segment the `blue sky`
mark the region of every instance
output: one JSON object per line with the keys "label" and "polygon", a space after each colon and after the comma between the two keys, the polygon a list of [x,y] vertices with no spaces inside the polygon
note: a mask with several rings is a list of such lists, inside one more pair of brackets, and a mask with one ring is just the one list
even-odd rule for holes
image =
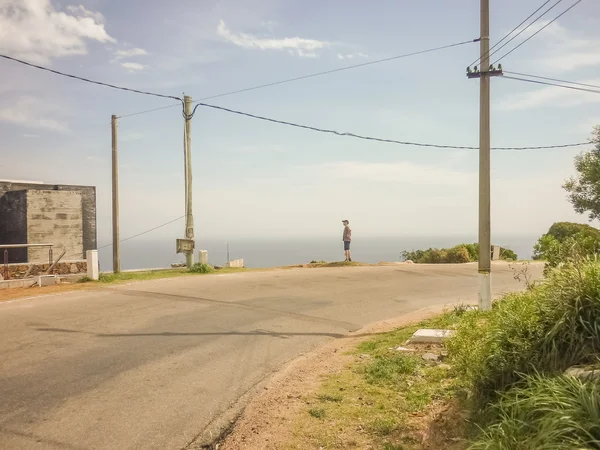
{"label": "blue sky", "polygon": [[[0,52],[67,72],[115,84],[176,96],[184,92],[195,100],[228,91],[479,37],[479,0],[432,1],[340,1],[228,0],[163,2],[155,0],[108,1],[0,0]],[[477,230],[477,151],[431,149],[363,141],[309,132],[200,108],[193,120],[194,210],[197,236],[216,237],[326,236],[339,233],[341,218],[351,219],[355,236],[428,235],[475,235]],[[476,146],[478,142],[479,82],[465,78],[465,67],[479,56],[478,43],[211,100],[213,104],[303,124],[400,140]],[[60,77],[2,60],[0,64],[0,178],[97,186],[100,243],[110,240],[110,114],[124,115],[171,104],[168,100],[117,91]],[[177,107],[121,119],[119,123],[122,237],[134,234],[184,215],[182,138],[183,120]],[[572,172],[572,159],[583,148],[492,153],[493,234],[541,234],[557,220],[586,221],[572,211],[560,186]],[[492,85],[492,146],[550,145],[585,141],[600,120],[599,95],[494,78]],[[502,61],[505,70],[600,84],[600,3],[586,0]],[[492,45],[542,4],[542,0],[491,0]],[[152,238],[171,238],[183,233],[183,220],[153,233]],[[564,2],[547,15],[549,20],[575,1]],[[546,24],[542,21],[521,36]]]}

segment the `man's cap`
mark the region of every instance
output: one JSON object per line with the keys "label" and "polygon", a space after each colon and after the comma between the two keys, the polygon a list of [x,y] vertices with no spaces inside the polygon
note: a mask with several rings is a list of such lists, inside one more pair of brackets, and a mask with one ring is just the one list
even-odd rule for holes
{"label": "man's cap", "polygon": [[342,223],[349,223],[349,221],[347,220],[343,220]]}

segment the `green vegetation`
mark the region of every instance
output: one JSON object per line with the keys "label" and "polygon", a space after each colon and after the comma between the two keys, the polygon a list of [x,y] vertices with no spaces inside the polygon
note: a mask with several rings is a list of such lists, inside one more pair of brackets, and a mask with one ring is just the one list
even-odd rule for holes
{"label": "green vegetation", "polygon": [[[408,251],[402,251],[402,257],[405,260],[410,260],[416,263],[427,264],[454,263],[465,263],[478,261],[479,246],[476,242],[472,244],[460,244],[454,247],[447,249],[430,248],[426,250]],[[500,256],[501,260],[516,261],[518,258],[515,252],[509,249],[502,249]]]}
{"label": "green vegetation", "polygon": [[198,274],[202,274],[213,273],[215,270],[213,266],[207,264],[201,263],[195,263],[189,270],[190,273]]}
{"label": "green vegetation", "polygon": [[511,390],[501,396],[500,400],[490,408],[496,420],[492,425],[482,431],[481,435],[470,448],[474,450],[505,449],[600,449],[600,382],[583,382],[576,378],[569,376],[546,377],[539,375],[533,375],[525,378],[522,386]]}
{"label": "green vegetation", "polygon": [[600,218],[600,126],[596,126],[593,132],[592,142],[596,147],[592,150],[578,155],[575,159],[575,168],[577,172],[577,176],[568,180],[562,187],[569,193],[568,197],[574,208],[577,213],[582,214],[587,213],[590,221]]}
{"label": "green vegetation", "polygon": [[469,402],[465,405],[471,412],[473,419],[482,430],[472,448],[479,449],[518,449],[600,448],[600,381],[583,382],[562,374],[571,366],[596,364],[600,359],[600,262],[593,259],[563,264],[559,269],[549,270],[546,282],[522,293],[510,294],[494,304],[492,310],[485,312],[475,311],[465,313],[458,324],[456,336],[447,343],[450,359],[459,383],[469,394]]}
{"label": "green vegetation", "polygon": [[[98,282],[103,284],[127,282],[128,281],[142,281],[169,278],[193,276],[201,274],[220,273],[233,273],[250,270],[251,269],[230,268],[226,268],[216,271],[211,265],[203,268],[197,263],[189,271],[185,268],[143,271],[112,273],[101,273]],[[79,281],[82,283],[93,282],[87,277]]]}
{"label": "green vegetation", "polygon": [[566,222],[557,222],[551,226],[547,233],[540,238],[534,247],[534,260],[546,260],[546,271],[558,266],[563,262],[576,261],[600,253],[600,230],[592,227],[586,224],[582,224]]}

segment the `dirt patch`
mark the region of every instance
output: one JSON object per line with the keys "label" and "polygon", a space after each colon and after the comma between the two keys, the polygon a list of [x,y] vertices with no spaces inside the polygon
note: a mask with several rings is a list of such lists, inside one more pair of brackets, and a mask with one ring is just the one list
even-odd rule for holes
{"label": "dirt patch", "polygon": [[20,288],[16,288],[0,289],[0,302],[24,298],[41,296],[73,291],[90,290],[90,285],[74,283],[65,283],[56,285],[40,287]]}
{"label": "dirt patch", "polygon": [[[298,416],[307,408],[306,396],[317,391],[326,377],[332,374],[340,373],[356,357],[346,353],[359,343],[368,339],[379,333],[385,332],[433,317],[441,313],[445,308],[441,306],[421,310],[390,320],[372,325],[350,334],[348,338],[335,340],[292,362],[271,378],[261,391],[250,401],[229,435],[224,440],[212,447],[222,450],[250,449],[254,450],[316,448],[308,442],[301,446],[289,445],[294,439],[294,425]],[[440,433],[426,437],[431,441]]]}

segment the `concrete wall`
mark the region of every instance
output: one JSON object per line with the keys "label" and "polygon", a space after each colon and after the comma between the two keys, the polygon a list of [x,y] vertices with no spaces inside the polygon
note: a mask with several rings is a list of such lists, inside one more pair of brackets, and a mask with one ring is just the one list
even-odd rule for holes
{"label": "concrete wall", "polygon": [[[82,197],[80,193],[75,191],[57,191],[27,190],[27,243],[54,243],[53,254],[54,258],[58,257],[64,249],[66,253],[63,259],[68,260],[82,259],[83,251]],[[28,248],[28,262],[41,262],[48,261],[48,248]]]}
{"label": "concrete wall", "polygon": [[[23,228],[27,229],[27,225],[23,226],[23,220],[26,224],[28,219],[22,216],[25,209],[19,201],[26,202],[27,194],[14,194],[15,191],[39,191],[40,197],[45,193],[60,192],[74,192],[80,194],[81,204],[81,238],[82,244],[81,253],[70,259],[84,259],[86,252],[97,248],[96,201],[96,188],[89,186],[57,185],[17,182],[0,181],[0,243],[45,243],[43,242],[26,242],[22,233]],[[58,220],[70,220],[69,217],[74,215],[64,211],[57,214],[67,214],[66,218],[59,216]],[[20,260],[11,258],[11,262],[24,262],[22,255]],[[12,196],[19,198],[20,195],[25,195],[25,199],[15,200]],[[11,251],[9,256],[18,256],[18,252]],[[39,210],[37,214],[43,214]],[[47,249],[44,250],[47,256]],[[21,235],[18,235],[20,229]]]}

